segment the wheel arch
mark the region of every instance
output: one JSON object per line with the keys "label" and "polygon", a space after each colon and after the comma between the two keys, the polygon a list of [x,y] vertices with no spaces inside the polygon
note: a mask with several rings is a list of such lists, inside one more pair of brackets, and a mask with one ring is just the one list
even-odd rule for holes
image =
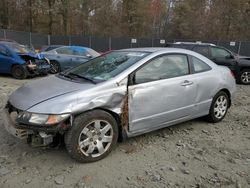
{"label": "wheel arch", "polygon": [[225,88],[222,89],[218,92],[222,91],[226,93],[229,99],[229,108],[231,105],[231,94],[229,90]]}
{"label": "wheel arch", "polygon": [[92,110],[102,110],[108,113],[116,120],[118,128],[118,141],[121,142],[127,138],[127,137],[123,128],[122,127],[122,120],[120,115],[113,111],[108,109],[103,108],[99,107],[101,108],[96,108]]}
{"label": "wheel arch", "polygon": [[240,71],[246,70],[250,70],[250,67],[248,66],[242,66],[241,68],[240,66]]}
{"label": "wheel arch", "polygon": [[249,73],[250,71],[250,67],[248,66],[244,66],[240,68],[239,79],[239,83],[246,85],[249,85],[250,84],[249,80],[246,82],[242,80],[242,76],[244,72],[245,72]]}
{"label": "wheel arch", "polygon": [[58,63],[58,64],[60,67],[61,69],[61,65],[59,61],[54,59],[49,59],[50,63],[53,62]]}
{"label": "wheel arch", "polygon": [[22,66],[24,64],[21,64],[15,63],[11,65],[11,68],[15,67],[13,66],[21,65]]}
{"label": "wheel arch", "polygon": [[55,62],[59,63],[59,61],[54,59],[49,59],[50,62]]}
{"label": "wheel arch", "polygon": [[90,110],[83,111],[74,115],[72,120],[69,119],[68,122],[72,122],[73,119],[77,116],[85,113],[88,112],[96,110],[101,110],[106,112],[112,116],[115,120],[117,124],[118,128],[118,141],[121,142],[127,138],[127,137],[123,128],[122,127],[121,116],[117,113],[109,109],[104,108],[100,107],[96,107],[98,108],[94,108]]}
{"label": "wheel arch", "polygon": [[13,67],[18,66],[22,66],[24,69],[26,75],[30,75],[26,65],[25,66],[25,62],[24,64],[14,63],[13,63],[10,68],[10,72],[12,75],[12,71]]}
{"label": "wheel arch", "polygon": [[59,63],[61,62],[55,59],[49,59],[50,63],[50,64],[54,62],[58,64],[59,68],[59,72],[62,71],[62,67],[63,67],[61,63]]}
{"label": "wheel arch", "polygon": [[14,62],[16,63],[11,64],[11,69],[15,66],[23,66],[26,70],[26,64],[24,63],[18,63]]}

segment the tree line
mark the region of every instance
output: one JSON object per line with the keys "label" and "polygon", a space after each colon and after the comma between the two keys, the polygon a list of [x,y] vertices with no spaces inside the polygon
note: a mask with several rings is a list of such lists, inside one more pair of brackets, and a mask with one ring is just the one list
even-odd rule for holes
{"label": "tree line", "polygon": [[123,36],[134,37],[141,37],[168,38],[210,40],[250,40],[250,0],[0,0],[0,28],[6,29],[26,31],[59,35],[84,35],[107,36],[119,37]]}

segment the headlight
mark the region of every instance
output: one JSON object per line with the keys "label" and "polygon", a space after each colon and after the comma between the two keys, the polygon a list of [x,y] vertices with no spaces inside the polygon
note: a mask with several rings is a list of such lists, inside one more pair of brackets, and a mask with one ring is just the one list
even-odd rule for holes
{"label": "headlight", "polygon": [[42,125],[51,125],[59,123],[69,117],[71,115],[67,114],[55,115],[39,114],[27,112],[23,112],[18,115],[17,120],[18,121],[22,123],[28,123]]}

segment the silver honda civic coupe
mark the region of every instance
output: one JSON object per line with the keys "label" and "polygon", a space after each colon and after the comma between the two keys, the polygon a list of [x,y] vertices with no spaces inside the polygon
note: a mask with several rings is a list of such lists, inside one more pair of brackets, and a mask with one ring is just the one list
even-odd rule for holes
{"label": "silver honda civic coupe", "polygon": [[58,136],[63,138],[69,155],[80,162],[91,162],[99,160],[108,155],[119,139],[123,139],[152,131],[199,117],[204,117],[211,122],[219,122],[224,118],[231,104],[231,100],[236,90],[235,80],[232,73],[227,67],[219,66],[203,56],[189,50],[170,48],[137,48],[112,51],[59,74],[32,81],[13,92],[10,97],[3,112],[4,125],[9,132],[19,138],[24,139],[32,145],[52,145]]}

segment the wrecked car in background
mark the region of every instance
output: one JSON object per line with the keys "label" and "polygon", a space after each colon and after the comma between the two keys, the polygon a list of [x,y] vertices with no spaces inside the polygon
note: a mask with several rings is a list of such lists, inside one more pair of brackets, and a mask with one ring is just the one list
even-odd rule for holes
{"label": "wrecked car in background", "polygon": [[41,75],[45,75],[50,71],[51,67],[49,60],[36,53],[27,47],[16,42],[6,41],[0,41],[0,73],[11,74],[14,78],[19,79],[24,79],[28,77],[29,76]]}
{"label": "wrecked car in background", "polygon": [[53,45],[52,47],[51,45],[52,50],[48,50],[40,53],[50,60],[51,66],[52,66],[51,73],[57,73],[76,66],[100,55],[99,53],[90,48],[78,46],[57,46]]}
{"label": "wrecked car in background", "polygon": [[235,76],[236,80],[237,83],[241,84],[250,85],[250,58],[248,57],[240,56],[223,47],[208,43],[186,42],[177,42],[175,43],[169,43],[165,46],[167,47],[182,48],[191,50],[201,54],[213,61],[215,63],[222,66],[226,66],[232,71]]}
{"label": "wrecked car in background", "polygon": [[[231,100],[236,88],[235,80],[231,72],[227,67],[219,66],[203,56],[189,50],[169,48],[140,48],[136,49],[128,49],[115,51],[105,54],[64,72],[31,82],[17,89],[10,97],[3,113],[4,125],[9,132],[19,138],[25,139],[33,145],[49,145],[60,136],[64,136],[65,145],[71,157],[81,162],[91,162],[99,160],[108,155],[119,139],[123,139],[152,131],[192,119],[205,116],[210,121],[215,123],[221,121],[225,116],[231,104]],[[42,90],[39,88],[47,88]]]}

